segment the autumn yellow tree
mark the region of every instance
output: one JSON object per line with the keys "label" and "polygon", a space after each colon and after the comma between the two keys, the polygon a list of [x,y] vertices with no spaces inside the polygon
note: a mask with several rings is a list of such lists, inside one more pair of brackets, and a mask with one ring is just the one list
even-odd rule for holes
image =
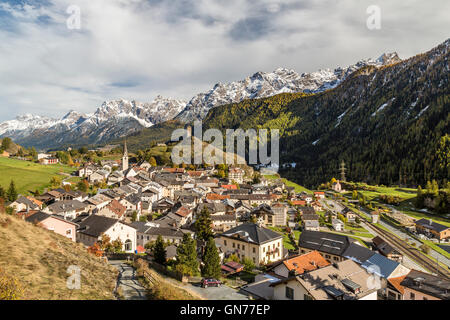
{"label": "autumn yellow tree", "polygon": [[0,300],[18,300],[22,298],[24,293],[24,289],[18,279],[14,277],[7,274],[4,270],[0,268]]}

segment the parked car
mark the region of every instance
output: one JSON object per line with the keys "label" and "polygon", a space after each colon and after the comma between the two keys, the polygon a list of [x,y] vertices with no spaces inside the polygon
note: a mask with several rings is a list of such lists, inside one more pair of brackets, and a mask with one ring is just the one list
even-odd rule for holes
{"label": "parked car", "polygon": [[208,279],[203,279],[201,283],[201,284],[203,288],[212,287],[217,287],[221,286],[222,282],[219,280],[210,278]]}

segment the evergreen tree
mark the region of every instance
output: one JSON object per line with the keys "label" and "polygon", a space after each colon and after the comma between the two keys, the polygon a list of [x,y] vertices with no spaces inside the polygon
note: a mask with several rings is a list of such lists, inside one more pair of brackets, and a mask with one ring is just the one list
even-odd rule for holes
{"label": "evergreen tree", "polygon": [[7,192],[7,197],[8,201],[13,202],[18,198],[18,195],[15,184],[13,180],[11,180],[10,185]]}
{"label": "evergreen tree", "polygon": [[417,191],[416,202],[416,207],[419,208],[423,208],[424,206],[424,198],[422,188],[419,184]]}
{"label": "evergreen tree", "polygon": [[439,188],[438,184],[436,180],[433,180],[432,183],[432,193],[435,197],[436,196],[439,194]]}
{"label": "evergreen tree", "polygon": [[0,186],[0,198],[2,198],[6,199],[6,192],[2,186]]}
{"label": "evergreen tree", "polygon": [[213,237],[210,237],[207,242],[204,254],[202,259],[204,264],[202,271],[202,276],[209,278],[219,278],[221,275],[220,257]]}
{"label": "evergreen tree", "polygon": [[11,147],[12,141],[9,137],[5,137],[4,139],[3,137],[2,144],[2,148],[3,150],[7,150]]}
{"label": "evergreen tree", "polygon": [[34,160],[37,160],[38,153],[37,152],[35,148],[36,147],[31,147],[29,154]]}
{"label": "evergreen tree", "polygon": [[154,257],[155,261],[161,264],[165,264],[166,262],[166,254],[165,245],[161,235],[159,235],[155,243],[154,248]]}
{"label": "evergreen tree", "polygon": [[196,220],[194,226],[196,231],[196,235],[197,239],[206,241],[211,237],[213,236],[212,227],[211,229],[212,222],[209,211],[205,206],[201,211]]}
{"label": "evergreen tree", "polygon": [[178,246],[177,251],[177,260],[179,265],[183,265],[185,267],[184,271],[190,275],[194,275],[198,274],[199,265],[197,258],[197,248],[195,240],[190,236],[192,235],[185,233],[183,237],[182,243]]}

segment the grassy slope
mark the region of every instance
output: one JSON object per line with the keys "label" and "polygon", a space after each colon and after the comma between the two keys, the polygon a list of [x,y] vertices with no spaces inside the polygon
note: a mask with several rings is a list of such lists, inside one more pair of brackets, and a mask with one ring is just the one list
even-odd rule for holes
{"label": "grassy slope", "polygon": [[[115,299],[113,294],[117,273],[115,269],[91,254],[80,244],[76,244],[64,237],[11,216],[0,214],[0,268],[4,269],[7,274],[17,277],[25,290],[24,299]],[[70,275],[66,271],[71,264],[81,267],[81,290],[69,290],[66,286],[67,279]]]}
{"label": "grassy slope", "polygon": [[9,185],[10,181],[14,180],[19,193],[26,193],[30,191],[35,191],[36,189],[40,189],[40,191],[49,185],[50,179],[54,176],[58,175],[61,172],[69,173],[75,170],[73,168],[63,165],[51,165],[47,166],[25,161],[7,158],[0,158],[0,185],[6,189]]}
{"label": "grassy slope", "polygon": [[[312,194],[314,193],[310,190],[293,182],[288,180],[284,178],[282,178],[282,181],[287,185],[285,186],[293,187],[295,188],[295,192],[298,193],[304,191],[310,194]],[[266,179],[275,180],[280,178],[276,175],[264,175],[264,176]]]}

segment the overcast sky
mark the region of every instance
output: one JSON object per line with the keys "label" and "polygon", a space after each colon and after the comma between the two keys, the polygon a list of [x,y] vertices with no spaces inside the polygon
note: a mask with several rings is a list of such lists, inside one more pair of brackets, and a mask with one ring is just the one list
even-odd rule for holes
{"label": "overcast sky", "polygon": [[[300,73],[352,64],[363,58],[376,58],[384,52],[396,51],[402,59],[428,50],[449,38],[450,22],[450,0],[307,0],[39,0],[0,0],[0,121],[12,119],[20,114],[29,113],[57,117],[62,116],[72,109],[85,113],[93,112],[103,101],[120,98],[150,102],[158,94],[175,98],[189,99],[195,94],[210,89],[215,83],[240,80],[258,71],[272,71],[278,67],[292,68]],[[381,10],[381,30],[369,30],[365,24],[369,15],[365,11],[369,5],[378,5]],[[72,4],[80,9],[81,22],[80,29],[67,28],[68,8]]]}

